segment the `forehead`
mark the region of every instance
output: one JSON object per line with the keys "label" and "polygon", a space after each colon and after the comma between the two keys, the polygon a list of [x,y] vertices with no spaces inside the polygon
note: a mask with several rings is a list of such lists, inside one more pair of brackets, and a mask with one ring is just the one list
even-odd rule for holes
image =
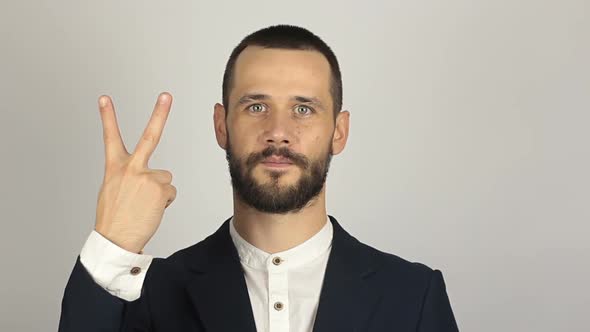
{"label": "forehead", "polygon": [[286,98],[293,95],[314,96],[327,103],[331,102],[330,93],[331,72],[329,63],[322,53],[314,50],[302,50],[267,48],[256,46],[248,46],[241,52],[236,61],[234,69],[232,89],[230,99],[235,99],[246,93],[260,93],[267,94],[274,98]]}

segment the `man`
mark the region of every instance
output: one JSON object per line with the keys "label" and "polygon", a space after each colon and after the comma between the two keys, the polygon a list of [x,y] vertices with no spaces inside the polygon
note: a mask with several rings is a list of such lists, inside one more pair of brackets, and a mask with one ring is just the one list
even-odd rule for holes
{"label": "man", "polygon": [[161,93],[149,123],[133,154],[127,153],[120,136],[112,103],[106,95],[99,99],[105,144],[105,177],[99,194],[96,224],[81,252],[65,289],[58,331],[298,331],[458,331],[441,272],[419,263],[413,263],[363,244],[346,232],[334,217],[327,214],[325,204],[325,183],[331,157],[344,149],[349,131],[349,112],[342,111],[342,84],[338,63],[332,51],[319,37],[300,27],[280,25],[259,30],[244,38],[231,54],[223,78],[223,103],[214,106],[214,127],[218,144],[226,153],[233,189],[234,212],[216,232],[195,245],[178,251],[166,259],[147,256],[141,251],[159,226],[164,210],[176,197],[176,188],[171,185],[172,175],[168,171],[147,169],[147,162],[159,141],[172,101],[170,94]]}

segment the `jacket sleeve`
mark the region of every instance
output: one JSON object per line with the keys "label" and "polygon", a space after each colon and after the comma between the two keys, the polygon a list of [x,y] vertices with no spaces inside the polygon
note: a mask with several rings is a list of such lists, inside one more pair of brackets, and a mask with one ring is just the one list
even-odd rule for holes
{"label": "jacket sleeve", "polygon": [[[58,332],[77,332],[81,331],[88,332],[125,332],[129,331],[140,332],[147,332],[151,331],[148,307],[146,294],[142,294],[138,299],[130,302],[115,296],[105,290],[95,282],[80,261],[79,255],[66,285],[62,301]],[[150,277],[146,276],[146,281]]]}
{"label": "jacket sleeve", "polygon": [[417,331],[420,332],[454,332],[459,331],[450,303],[446,290],[445,283],[441,271],[435,269],[432,273],[428,287],[423,301],[420,319]]}

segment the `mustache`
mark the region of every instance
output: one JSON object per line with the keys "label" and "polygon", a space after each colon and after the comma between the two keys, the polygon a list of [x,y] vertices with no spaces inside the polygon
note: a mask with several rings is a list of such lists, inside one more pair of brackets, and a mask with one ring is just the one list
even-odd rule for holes
{"label": "mustache", "polygon": [[264,159],[273,155],[275,156],[287,158],[296,165],[304,169],[308,168],[310,163],[308,158],[302,154],[297,153],[293,152],[287,147],[276,148],[276,147],[271,145],[259,152],[250,154],[246,161],[246,165],[250,168],[263,161]]}

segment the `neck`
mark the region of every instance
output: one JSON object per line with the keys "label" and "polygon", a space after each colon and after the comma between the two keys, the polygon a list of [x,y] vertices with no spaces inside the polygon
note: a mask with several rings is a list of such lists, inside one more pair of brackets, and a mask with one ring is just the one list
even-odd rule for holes
{"label": "neck", "polygon": [[234,211],[233,220],[236,230],[242,238],[254,246],[268,253],[272,254],[290,249],[304,242],[319,232],[327,221],[327,216],[325,204],[325,185],[318,196],[309,202],[306,206],[296,213],[276,214],[261,212],[245,204],[238,198],[234,191]]}

